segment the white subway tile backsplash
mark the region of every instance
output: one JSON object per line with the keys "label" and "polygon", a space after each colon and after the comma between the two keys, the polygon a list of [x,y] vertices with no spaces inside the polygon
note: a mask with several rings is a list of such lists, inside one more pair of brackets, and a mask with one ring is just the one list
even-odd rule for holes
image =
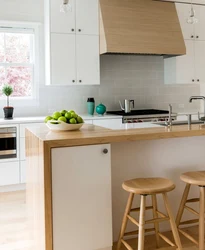
{"label": "white subway tile backsplash", "polygon": [[15,107],[15,114],[20,116],[45,115],[51,108],[55,110],[62,109],[74,109],[78,112],[83,113],[87,112],[86,103],[88,97],[95,97],[96,105],[102,102],[105,104],[108,110],[120,109],[119,104],[119,100],[123,101],[126,98],[135,100],[135,108],[154,108],[167,109],[170,102],[173,106],[173,110],[177,112],[184,112],[189,110],[194,111],[198,111],[200,108],[200,101],[196,101],[190,104],[188,101],[191,95],[200,95],[200,85],[189,84],[183,85],[164,85],[164,66],[163,57],[157,56],[129,55],[103,55],[101,58],[101,86],[47,86],[41,85],[39,93],[39,105],[32,108],[30,107],[24,107],[24,110],[20,107]]}

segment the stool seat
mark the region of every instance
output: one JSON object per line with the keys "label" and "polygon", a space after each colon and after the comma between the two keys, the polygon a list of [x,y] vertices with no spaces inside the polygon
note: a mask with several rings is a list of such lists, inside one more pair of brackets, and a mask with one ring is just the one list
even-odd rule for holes
{"label": "stool seat", "polygon": [[145,195],[152,194],[156,194],[161,193],[168,192],[174,189],[175,188],[175,184],[170,180],[165,178],[135,178],[137,179],[132,179],[124,182],[122,185],[123,189],[131,193]]}
{"label": "stool seat", "polygon": [[180,176],[181,180],[187,183],[200,186],[205,186],[205,171],[195,171],[193,172],[188,172],[184,173]]}

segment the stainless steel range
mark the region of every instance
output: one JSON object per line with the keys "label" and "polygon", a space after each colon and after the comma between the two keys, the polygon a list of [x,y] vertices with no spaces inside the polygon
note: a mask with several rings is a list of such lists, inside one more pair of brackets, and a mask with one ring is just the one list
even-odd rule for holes
{"label": "stainless steel range", "polygon": [[[168,121],[169,119],[169,111],[165,110],[151,109],[144,109],[142,110],[131,110],[131,112],[127,113],[126,113],[123,111],[107,111],[107,115],[108,114],[118,115],[123,117],[122,120],[123,123],[132,123],[147,122],[151,122]],[[176,114],[172,113],[172,120],[176,120]]]}

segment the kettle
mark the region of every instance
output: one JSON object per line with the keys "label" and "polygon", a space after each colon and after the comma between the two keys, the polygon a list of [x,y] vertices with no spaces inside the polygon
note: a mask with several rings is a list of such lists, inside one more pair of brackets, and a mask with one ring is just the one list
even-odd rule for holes
{"label": "kettle", "polygon": [[121,103],[119,99],[119,105],[120,103],[121,110],[125,111],[125,113],[130,113],[131,111],[131,102],[133,106],[134,109],[134,100],[129,100],[125,99],[124,102],[124,108],[123,108]]}

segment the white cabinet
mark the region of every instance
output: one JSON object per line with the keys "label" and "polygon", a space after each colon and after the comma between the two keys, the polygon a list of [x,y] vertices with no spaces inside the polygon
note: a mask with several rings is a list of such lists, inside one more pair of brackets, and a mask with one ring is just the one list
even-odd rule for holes
{"label": "white cabinet", "polygon": [[196,15],[196,18],[198,18],[198,22],[194,25],[195,31],[195,38],[198,40],[205,41],[205,6],[195,5],[194,7]]}
{"label": "white cabinet", "polygon": [[50,9],[50,26],[51,32],[58,33],[74,33],[75,31],[75,0],[69,0],[70,5],[71,3],[72,9],[72,10],[65,13],[60,12],[60,4],[64,3],[63,2],[63,0],[62,1],[54,0],[45,0],[49,2],[48,3],[46,7],[49,6],[48,8]]}
{"label": "white cabinet", "polygon": [[195,78],[197,82],[201,83],[205,83],[205,67],[204,69],[205,63],[205,41],[197,41],[195,44]]}
{"label": "white cabinet", "polygon": [[184,39],[195,40],[205,40],[205,28],[204,30],[205,24],[205,6],[197,5],[193,5],[193,6],[197,20],[199,21],[197,23],[192,25],[187,23],[187,18],[189,17],[190,13],[191,6],[190,4],[176,3],[176,7],[180,23],[182,30],[182,34],[183,32]]}
{"label": "white cabinet", "polygon": [[99,84],[100,80],[99,57],[99,36],[92,36],[79,35],[75,37],[77,38],[76,39],[77,69],[77,80],[78,84],[93,85]]}
{"label": "white cabinet", "polygon": [[164,78],[165,84],[178,84],[201,83],[205,83],[205,72],[203,66],[205,63],[205,28],[204,30],[205,24],[205,6],[194,5],[194,9],[196,13],[196,16],[199,20],[199,22],[193,25],[187,24],[186,20],[189,15],[191,6],[188,4],[176,3],[177,10],[185,41],[186,49],[186,55],[177,57],[167,58],[164,59]]}
{"label": "white cabinet", "polygon": [[111,129],[120,128],[122,124],[122,118],[118,119],[120,118],[115,118],[117,119],[105,119],[93,120],[93,125],[100,126]]}
{"label": "white cabinet", "polygon": [[12,185],[19,184],[20,182],[20,176],[19,165],[19,161],[15,161],[17,162],[1,162],[0,165],[0,186]]}
{"label": "white cabinet", "polygon": [[[88,250],[111,249],[112,243],[112,219],[111,196],[111,149],[109,144],[104,145],[84,146],[76,147],[56,148],[52,150],[51,154],[52,158],[52,194],[53,216],[53,244],[54,250],[62,249],[63,250],[71,249],[76,250]],[[102,151],[106,149],[107,153]]]}
{"label": "white cabinet", "polygon": [[[99,24],[98,20],[99,5],[98,0],[91,0],[87,1],[83,0],[69,0],[70,7],[72,8],[65,13],[60,12],[60,5],[64,2],[57,0],[46,0],[45,8],[51,11],[46,13],[49,17],[50,27],[50,32],[55,33],[65,33],[69,34],[75,33],[91,35],[99,35]],[[48,18],[46,15],[46,19]]]}
{"label": "white cabinet", "polygon": [[51,55],[51,84],[58,85],[65,85],[74,84],[76,80],[76,54],[75,43],[76,37],[75,35],[65,34],[56,34],[52,33],[51,36],[51,47],[50,51]]}
{"label": "white cabinet", "polygon": [[69,0],[73,10],[63,13],[60,12],[60,4],[64,1],[52,0],[47,0],[45,6],[45,60],[46,64],[45,68],[46,82],[47,85],[96,85],[100,84],[99,62],[100,62],[99,41],[99,12],[98,7],[99,5],[98,0],[91,0],[87,1],[81,0]]}
{"label": "white cabinet", "polygon": [[190,13],[190,4],[175,3],[178,15],[179,20],[181,27],[184,39],[186,39],[193,40],[195,35],[194,29],[194,25],[191,25],[187,23],[187,18],[189,17]]}
{"label": "white cabinet", "polygon": [[76,0],[76,30],[77,34],[97,35],[99,35],[99,4],[98,0],[88,0],[90,1],[82,0]]}

